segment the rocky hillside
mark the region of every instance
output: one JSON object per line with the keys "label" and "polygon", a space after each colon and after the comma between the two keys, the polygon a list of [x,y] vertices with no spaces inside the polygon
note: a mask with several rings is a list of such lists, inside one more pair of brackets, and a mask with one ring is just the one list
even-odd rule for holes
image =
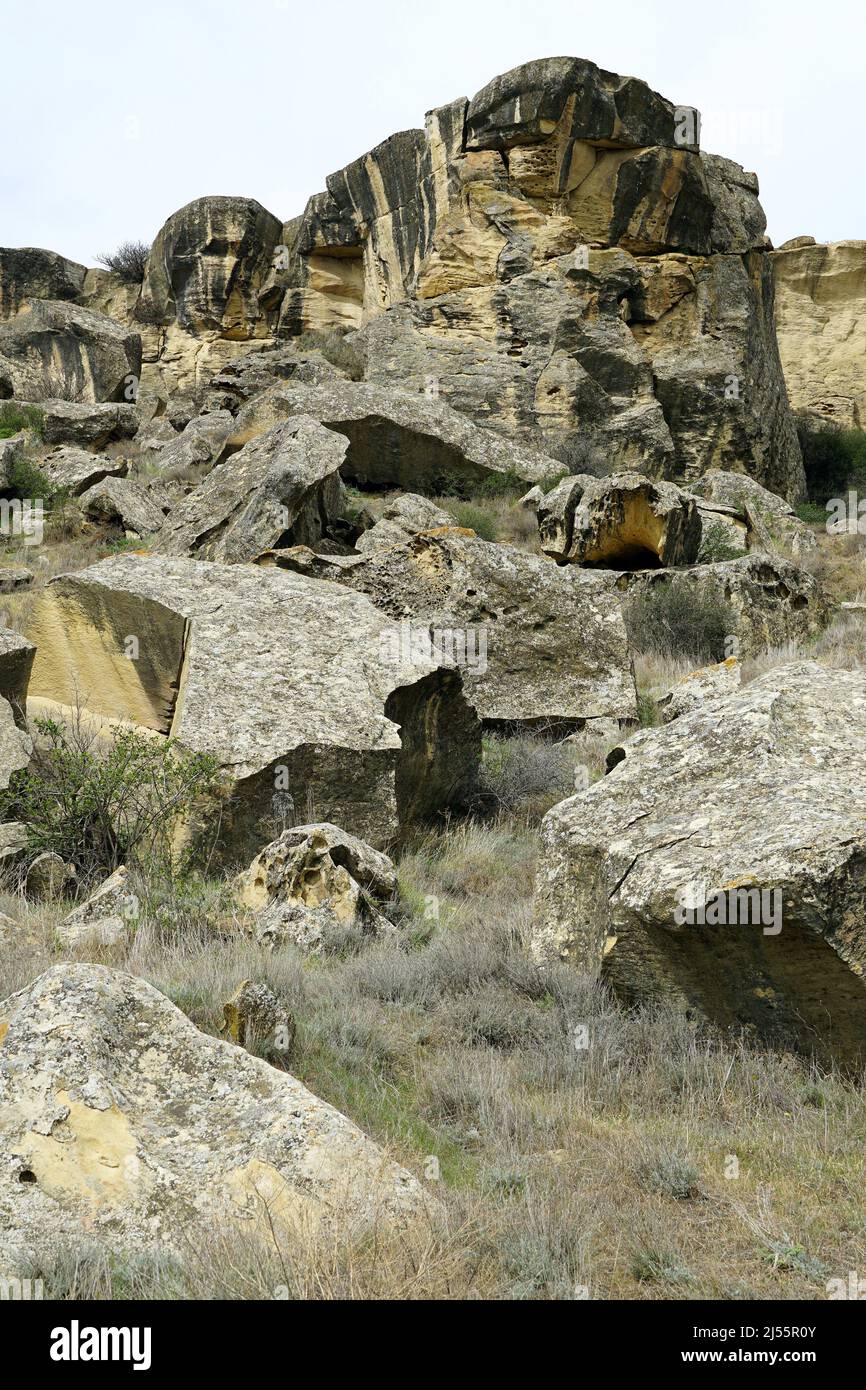
{"label": "rocky hillside", "polygon": [[[839,1127],[840,1165],[856,1172],[866,1016],[866,816],[860,736],[866,733],[866,561],[857,529],[811,526],[798,423],[861,431],[866,396],[864,242],[770,244],[754,174],[700,147],[699,113],[581,58],[530,61],[359,156],[287,223],[248,196],[203,197],[170,216],[138,269],[90,270],[46,249],[0,249],[0,871],[0,1270],[37,1271],[69,1294],[65,1250],[110,1294],[117,1260],[144,1261],[146,1289],[188,1297],[198,1257],[217,1296],[281,1297],[287,1258],[300,1296],[557,1297],[668,1295],[677,1282],[699,1284],[701,1296],[811,1296],[824,1271],[857,1267],[846,1226],[826,1222],[825,1131],[808,1111],[815,1088]],[[778,1231],[760,1205],[778,1124],[795,1154]],[[810,1193],[813,1258],[787,1233]],[[746,1171],[734,1204],[717,1161],[741,1153]],[[737,1221],[760,1234],[759,1248],[740,1249]],[[672,1202],[662,1242],[656,1229],[658,1198]],[[603,1189],[587,1182],[587,1144]]]}

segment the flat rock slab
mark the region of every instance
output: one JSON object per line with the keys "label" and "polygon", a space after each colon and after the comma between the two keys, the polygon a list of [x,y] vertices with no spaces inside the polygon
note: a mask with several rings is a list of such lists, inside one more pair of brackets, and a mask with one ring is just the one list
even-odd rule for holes
{"label": "flat rock slab", "polygon": [[291,1076],[233,1045],[204,1035],[163,995],[139,978],[98,965],[65,963],[51,968],[26,989],[0,1003],[0,1254],[4,1273],[13,1273],[34,1254],[66,1240],[101,1239],[112,1249],[139,1251],[159,1247],[182,1252],[192,1226],[265,1235],[272,1221],[284,1239],[332,1225],[355,1231],[375,1227],[394,1232],[435,1207],[419,1182],[342,1115]]}
{"label": "flat rock slab", "polygon": [[304,568],[365,593],[391,620],[383,635],[384,648],[403,652],[426,639],[460,664],[466,695],[484,722],[537,726],[602,717],[636,719],[636,695],[625,629],[614,576],[559,566],[509,545],[490,543],[459,527],[425,531],[400,544],[367,553],[362,559],[315,556],[301,550],[262,559]]}
{"label": "flat rock slab", "polygon": [[[609,757],[610,774],[584,793],[555,806],[543,821],[534,942],[537,955],[563,955],[582,968],[598,968],[625,999],[667,1001],[695,1016],[843,1062],[861,1064],[866,1050],[866,683],[863,671],[838,671],[803,661],[777,668],[740,690],[711,700],[660,729],[642,731]],[[720,925],[709,912],[721,894],[723,906]]]}
{"label": "flat rock slab", "polygon": [[190,750],[215,755],[231,780],[234,798],[224,811],[221,837],[227,859],[245,864],[274,834],[274,798],[288,790],[296,805],[379,846],[395,837],[404,825],[464,802],[474,783],[480,749],[480,726],[464,695],[457,667],[433,653],[392,656],[381,644],[381,631],[390,622],[367,598],[339,586],[276,569],[129,554],[50,581],[33,611],[32,634],[37,647],[30,694],[68,707],[79,701],[95,714],[172,735]]}
{"label": "flat rock slab", "polygon": [[379,487],[400,487],[409,491],[444,492],[456,485],[478,485],[497,477],[535,483],[562,471],[558,462],[472,422],[442,401],[367,383],[337,381],[317,386],[291,384],[274,388],[251,400],[238,414],[236,431],[227,444],[238,447],[281,420],[296,415],[308,415],[350,439],[343,476]]}

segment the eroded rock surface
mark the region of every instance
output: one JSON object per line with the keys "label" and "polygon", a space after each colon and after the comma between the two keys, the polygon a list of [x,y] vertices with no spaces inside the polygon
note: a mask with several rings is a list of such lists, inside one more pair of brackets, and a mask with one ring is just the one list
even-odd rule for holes
{"label": "eroded rock surface", "polygon": [[694,499],[673,484],[653,482],[637,474],[626,473],[599,480],[585,475],[567,476],[537,502],[537,516],[542,550],[557,561],[610,569],[664,567],[690,564],[697,558],[701,536],[701,521]]}
{"label": "eroded rock surface", "polygon": [[866,427],[866,354],[863,349],[866,332],[866,240],[817,245],[812,238],[796,238],[771,255],[775,282],[775,325],[788,393],[794,408],[806,412],[815,428],[831,423],[844,427]]}
{"label": "eroded rock surface", "polygon": [[[602,974],[627,999],[668,1001],[694,1015],[848,1063],[862,1062],[866,1045],[866,783],[866,682],[862,671],[843,672],[800,661],[771,671],[739,691],[712,699],[660,729],[640,732],[624,745],[610,775],[553,809],[542,823],[543,848],[537,883],[536,951],[561,955]],[[725,894],[727,924],[694,919],[721,891]],[[778,895],[746,901],[729,897],[735,890]]]}
{"label": "eroded rock surface", "polygon": [[92,402],[128,400],[130,383],[139,379],[141,370],[141,337],[106,316],[80,306],[53,300],[33,300],[13,318],[0,323],[0,396],[36,401],[61,396],[65,399]]}
{"label": "eroded rock surface", "polygon": [[296,803],[378,845],[391,840],[408,824],[464,802],[473,785],[480,751],[479,722],[463,694],[458,669],[439,655],[383,651],[380,636],[386,619],[362,594],[279,570],[155,556],[125,555],[50,581],[36,607],[30,631],[37,646],[30,694],[69,707],[78,698],[95,715],[127,721],[176,738],[188,749],[214,755],[226,771],[233,797],[219,818],[209,817],[206,834],[217,832],[226,859],[248,863],[280,816],[274,801],[287,789]]}
{"label": "eroded rock surface", "polygon": [[112,1250],[170,1249],[182,1255],[185,1241],[201,1227],[266,1235],[271,1223],[278,1232],[310,1236],[325,1223],[354,1231],[399,1229],[433,1208],[421,1185],[340,1113],[314,1096],[289,1074],[231,1044],[203,1035],[170,1001],[141,979],[103,966],[65,963],[54,967],[0,1005],[0,1253],[6,1274],[63,1241],[102,1240]]}

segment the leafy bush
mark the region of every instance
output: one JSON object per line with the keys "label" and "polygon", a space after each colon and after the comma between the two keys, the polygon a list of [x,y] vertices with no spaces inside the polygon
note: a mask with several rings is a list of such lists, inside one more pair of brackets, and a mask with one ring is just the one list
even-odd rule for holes
{"label": "leafy bush", "polygon": [[707,662],[722,661],[726,655],[726,638],[736,631],[736,617],[730,606],[709,590],[688,582],[675,583],[668,580],[657,583],[645,594],[634,595],[624,604],[624,615],[630,644],[637,653],[653,653],[678,659],[695,659]]}
{"label": "leafy bush", "polygon": [[824,505],[829,498],[843,495],[850,488],[866,491],[866,432],[858,429],[842,429],[831,427],[815,431],[802,417],[797,423],[810,501]]}
{"label": "leafy bush", "polygon": [[170,869],[174,860],[171,841],[174,824],[191,813],[201,799],[217,792],[219,766],[211,755],[186,753],[172,739],[165,740],[130,729],[119,729],[109,741],[85,730],[77,714],[71,725],[48,717],[34,721],[39,739],[30,766],[13,774],[8,789],[0,793],[0,814],[4,820],[19,820],[27,824],[29,849],[36,853],[48,850],[75,864],[84,877],[112,871],[123,863],[161,863]]}
{"label": "leafy bush", "polygon": [[104,253],[96,256],[97,262],[127,281],[140,284],[144,279],[147,261],[150,250],[149,244],[139,241],[123,242],[114,253]]}
{"label": "leafy bush", "polygon": [[9,470],[8,481],[3,488],[4,495],[8,497],[33,500],[40,499],[46,504],[65,501],[68,495],[65,489],[56,488],[50,481],[33,463],[27,456],[21,456],[14,461]]}
{"label": "leafy bush", "polygon": [[448,509],[454,517],[457,526],[473,530],[483,540],[492,542],[498,539],[494,520],[482,507],[470,502],[458,500],[449,500]]}
{"label": "leafy bush", "polygon": [[44,413],[35,406],[22,406],[9,402],[2,402],[0,406],[0,438],[8,438],[26,429],[31,430],[37,437],[41,437],[44,426]]}

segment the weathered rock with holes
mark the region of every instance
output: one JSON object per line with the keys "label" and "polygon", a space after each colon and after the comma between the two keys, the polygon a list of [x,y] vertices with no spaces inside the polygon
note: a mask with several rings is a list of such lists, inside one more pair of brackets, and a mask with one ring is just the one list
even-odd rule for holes
{"label": "weathered rock with holes", "polygon": [[831,425],[866,428],[866,357],[863,346],[866,317],[866,240],[846,241],[817,246],[812,238],[796,238],[773,253],[771,258],[775,284],[775,326],[788,394],[795,409],[805,412],[813,428]]}
{"label": "weathered rock with holes", "polygon": [[63,963],[0,1004],[0,1262],[10,1276],[58,1244],[96,1239],[111,1251],[171,1250],[181,1255],[205,1232],[279,1242],[310,1238],[327,1231],[392,1233],[436,1209],[419,1182],[337,1111],[314,1096],[292,1076],[232,1044],[203,1035],[170,1001],[142,979],[98,965]]}
{"label": "weathered rock with holes", "polygon": [[[403,544],[369,552],[362,558],[312,557],[309,572],[365,592],[383,616],[379,642],[383,654],[393,661],[408,650],[437,650],[455,659],[461,667],[466,695],[483,721],[532,727],[604,717],[636,718],[636,697],[628,647],[613,576],[560,567],[509,545],[487,542],[458,527],[420,533]],[[272,558],[303,571],[309,552],[297,551]]]}
{"label": "weathered rock with holes", "polygon": [[120,477],[106,477],[80,494],[79,505],[84,515],[93,521],[112,526],[116,526],[140,538],[148,537],[160,530],[164,521],[164,511],[151,490],[131,479]]}
{"label": "weathered rock with holes", "polygon": [[677,681],[657,702],[663,723],[668,723],[709,700],[736,690],[741,684],[742,667],[736,657],[730,657],[719,663],[697,669]]}
{"label": "weathered rock with holes", "polygon": [[566,477],[538,502],[537,515],[542,550],[559,562],[611,569],[688,565],[697,558],[701,535],[701,523],[695,499],[671,483],[653,482],[636,473],[623,473],[599,480],[582,474]]}
{"label": "weathered rock with holes", "polygon": [[[225,770],[233,797],[220,818],[208,818],[205,833],[219,836],[218,858],[247,864],[279,817],[274,798],[286,782],[294,801],[375,844],[390,841],[409,823],[464,803],[473,786],[480,752],[479,721],[462,693],[460,673],[435,653],[388,659],[379,649],[384,618],[363,595],[283,571],[132,553],[50,581],[37,602],[30,630],[37,647],[30,695],[67,706],[79,699],[91,713],[172,735],[190,750],[214,755]],[[129,635],[137,639],[136,659],[129,659]]]}
{"label": "weathered rock with holes", "polygon": [[130,400],[130,383],[141,378],[141,337],[106,316],[74,304],[49,300],[33,300],[28,308],[0,325],[0,395],[33,401],[49,400],[58,397],[89,402]]}
{"label": "weathered rock with holes", "polygon": [[58,938],[66,948],[82,945],[110,945],[127,938],[134,927],[139,915],[139,901],[129,884],[129,870],[122,865],[112,873],[87,899],[66,916],[56,929]]}
{"label": "weathered rock with holes", "polygon": [[87,273],[86,268],[52,251],[36,248],[4,248],[0,249],[0,319],[10,318],[33,300],[76,301],[82,294]]}
{"label": "weathered rock with holes", "polygon": [[309,416],[350,440],[342,475],[367,484],[411,490],[442,491],[450,484],[459,486],[516,480],[535,482],[557,470],[553,460],[475,425],[443,402],[365,383],[336,381],[316,387],[292,384],[275,387],[252,399],[237,415],[235,430],[227,442],[229,447],[241,446],[281,421],[301,415]]}
{"label": "weathered rock with holes", "polygon": [[303,415],[286,421],[258,436],[211,471],[170,514],[153,541],[153,550],[166,555],[194,555],[227,562],[250,561],[264,549],[293,544],[315,545],[342,517],[345,507],[340,471],[347,449],[346,439]]}
{"label": "weathered rock with holes", "polygon": [[239,903],[254,912],[257,939],[273,946],[289,941],[308,953],[315,953],[341,932],[352,931],[375,937],[391,934],[395,929],[385,912],[397,895],[397,872],[390,858],[332,824],[320,823],[289,828],[256,856],[248,870],[237,878],[235,888]]}
{"label": "weathered rock with holes", "polygon": [[790,642],[806,644],[820,633],[830,620],[832,610],[827,596],[813,575],[781,557],[755,552],[739,558],[680,569],[622,572],[617,577],[617,588],[629,595],[651,595],[658,584],[680,586],[715,600],[731,622],[727,652],[719,654],[747,657]]}
{"label": "weathered rock with holes", "polygon": [[660,729],[640,732],[621,748],[610,774],[584,793],[556,806],[543,821],[534,946],[539,956],[562,954],[581,968],[598,969],[625,999],[664,1001],[697,1016],[846,1063],[862,1065],[866,1048],[866,767],[866,680],[862,671],[845,672],[800,662],[774,669],[738,691],[709,700]]}

